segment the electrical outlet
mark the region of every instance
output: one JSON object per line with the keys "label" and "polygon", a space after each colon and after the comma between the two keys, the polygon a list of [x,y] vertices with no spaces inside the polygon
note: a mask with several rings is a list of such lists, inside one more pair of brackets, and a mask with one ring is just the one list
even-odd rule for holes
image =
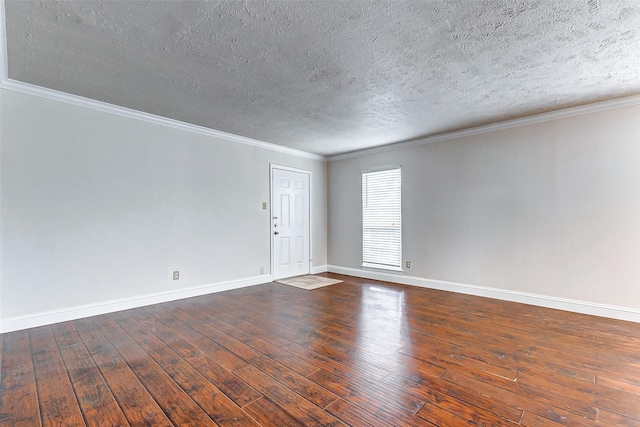
{"label": "electrical outlet", "polygon": [[264,274],[264,267],[260,267],[260,274]]}
{"label": "electrical outlet", "polygon": [[411,268],[411,263],[410,261],[406,261],[406,268]]}
{"label": "electrical outlet", "polygon": [[173,280],[179,280],[179,271],[173,271]]}
{"label": "electrical outlet", "polygon": [[267,209],[267,204],[268,203],[264,202],[262,204],[262,209],[265,210]]}

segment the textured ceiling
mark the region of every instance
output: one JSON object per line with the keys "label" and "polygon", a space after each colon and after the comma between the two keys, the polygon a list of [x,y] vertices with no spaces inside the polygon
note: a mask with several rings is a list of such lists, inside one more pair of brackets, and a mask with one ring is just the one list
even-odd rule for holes
{"label": "textured ceiling", "polygon": [[640,93],[640,0],[575,0],[317,1],[5,1],[9,78],[276,144],[327,155],[356,150],[587,103]]}

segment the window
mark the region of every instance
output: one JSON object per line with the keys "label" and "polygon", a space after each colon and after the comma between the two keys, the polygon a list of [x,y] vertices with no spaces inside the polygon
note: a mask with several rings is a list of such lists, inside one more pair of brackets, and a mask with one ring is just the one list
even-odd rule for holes
{"label": "window", "polygon": [[363,267],[377,268],[390,270],[401,271],[402,261],[401,205],[401,168],[362,173],[363,231]]}

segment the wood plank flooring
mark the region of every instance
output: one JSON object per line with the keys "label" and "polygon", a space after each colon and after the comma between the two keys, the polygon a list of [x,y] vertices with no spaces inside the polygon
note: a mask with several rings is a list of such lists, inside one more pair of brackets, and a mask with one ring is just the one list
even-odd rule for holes
{"label": "wood plank flooring", "polygon": [[1,338],[0,426],[370,426],[640,426],[640,324],[588,316],[501,301],[330,274],[344,283],[309,291],[272,283],[6,334]]}

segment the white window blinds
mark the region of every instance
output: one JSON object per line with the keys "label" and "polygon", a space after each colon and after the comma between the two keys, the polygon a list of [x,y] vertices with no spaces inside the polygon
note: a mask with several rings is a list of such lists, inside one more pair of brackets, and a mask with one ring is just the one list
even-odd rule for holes
{"label": "white window blinds", "polygon": [[363,267],[369,267],[400,271],[402,260],[401,204],[401,168],[362,173],[363,239]]}

